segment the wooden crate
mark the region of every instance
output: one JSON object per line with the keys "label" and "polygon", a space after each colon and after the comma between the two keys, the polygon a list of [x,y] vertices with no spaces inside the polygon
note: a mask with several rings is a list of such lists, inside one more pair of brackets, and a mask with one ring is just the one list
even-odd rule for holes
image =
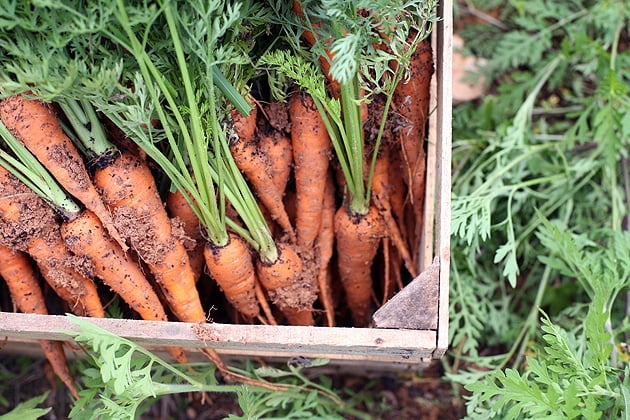
{"label": "wooden crate", "polygon": [[[432,86],[432,111],[429,123],[428,161],[426,203],[435,204],[426,206],[421,247],[421,275],[396,296],[397,301],[393,307],[404,308],[411,314],[417,311],[422,313],[420,324],[395,325],[373,328],[346,328],[211,324],[202,325],[188,323],[106,319],[88,319],[93,323],[114,333],[152,349],[159,349],[170,345],[193,349],[207,346],[214,348],[227,360],[258,357],[268,360],[286,360],[293,357],[328,358],[333,366],[359,365],[365,370],[396,370],[418,367],[443,356],[448,344],[448,298],[450,239],[451,150],[451,114],[452,1],[440,1],[439,12],[440,20],[433,32],[432,40],[435,53],[436,70]],[[36,339],[70,340],[64,331],[77,329],[65,316],[22,314],[0,312],[0,339],[7,337],[1,351],[9,351],[17,349],[21,352]]]}

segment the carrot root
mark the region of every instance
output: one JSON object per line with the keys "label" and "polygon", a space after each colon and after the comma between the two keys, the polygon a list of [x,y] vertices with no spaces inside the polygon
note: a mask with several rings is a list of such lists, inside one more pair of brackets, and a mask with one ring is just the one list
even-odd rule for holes
{"label": "carrot root", "polygon": [[129,241],[132,247],[147,265],[163,292],[169,306],[177,319],[186,322],[205,322],[205,314],[195,284],[195,279],[187,252],[183,245],[173,234],[170,220],[159,195],[157,186],[149,168],[141,159],[127,152],[124,152],[107,166],[97,169],[94,175],[94,181],[100,190],[104,200],[111,210],[119,232]]}
{"label": "carrot root", "polygon": [[382,221],[377,209],[371,205],[367,214],[361,216],[351,215],[343,206],[336,212],[334,221],[336,235],[339,273],[346,296],[346,302],[351,312],[355,327],[367,327],[371,306],[372,285],[371,267],[377,252],[379,243],[383,234]]}
{"label": "carrot root", "polygon": [[297,241],[299,248],[307,250],[312,249],[320,228],[322,208],[330,157],[331,143],[323,121],[310,95],[299,93],[291,96],[289,100],[289,114],[291,122],[291,134],[294,162],[294,176],[297,194],[296,207],[296,227]]}
{"label": "carrot root", "polygon": [[7,127],[23,145],[27,147],[51,173],[64,188],[98,216],[110,234],[125,251],[127,246],[114,225],[111,215],[105,206],[91,180],[81,154],[63,130],[52,109],[46,104],[38,100],[29,100],[20,94],[0,101],[0,117]]}
{"label": "carrot root", "polygon": [[241,238],[234,234],[230,234],[228,243],[220,247],[207,243],[204,252],[207,268],[212,278],[218,283],[226,297],[239,313],[249,320],[256,318],[259,314],[259,305],[257,300],[255,288],[256,284],[256,272],[250,251],[247,245]]}

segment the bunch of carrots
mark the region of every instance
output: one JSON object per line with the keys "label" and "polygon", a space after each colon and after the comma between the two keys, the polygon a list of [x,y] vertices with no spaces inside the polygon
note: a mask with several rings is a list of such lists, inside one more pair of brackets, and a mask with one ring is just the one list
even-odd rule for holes
{"label": "bunch of carrots", "polygon": [[[319,326],[369,326],[371,313],[418,273],[425,176],[425,140],[433,62],[429,39],[436,5],[430,1],[393,2],[384,9],[378,1],[245,2],[159,1],[154,5],[129,3],[119,0],[108,5],[88,1],[82,8],[61,2],[52,12],[42,5],[19,6],[6,21],[11,29],[0,41],[0,59],[7,64],[0,77],[0,275],[6,283],[15,308],[21,312],[46,314],[52,302],[77,315],[103,317],[111,300],[117,298],[128,316],[150,320],[204,323],[209,317],[230,322]],[[56,373],[76,396],[61,344],[42,340],[41,344]],[[227,379],[247,381],[229,370],[213,350],[203,350]],[[177,362],[187,361],[181,348],[168,349]],[[46,28],[72,28],[48,34]],[[30,24],[37,11],[40,27]]]}

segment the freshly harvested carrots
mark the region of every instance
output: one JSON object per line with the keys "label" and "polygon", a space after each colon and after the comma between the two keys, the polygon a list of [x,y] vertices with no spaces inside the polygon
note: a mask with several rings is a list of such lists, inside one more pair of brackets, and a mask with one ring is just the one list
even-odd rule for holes
{"label": "freshly harvested carrots", "polygon": [[51,287],[69,306],[74,313],[78,315],[97,317],[104,317],[104,310],[93,281],[87,277],[87,268],[72,255],[63,242],[60,232],[60,223],[53,209],[39,196],[4,168],[0,166],[0,243],[11,248],[27,253],[34,259],[42,275]]}
{"label": "freshly harvested carrots", "polygon": [[206,319],[195,284],[195,279],[186,250],[182,244],[172,233],[171,222],[160,198],[155,180],[149,168],[144,161],[127,152],[123,152],[106,166],[96,169],[94,176],[94,183],[100,190],[104,201],[111,211],[118,230],[129,242],[131,246],[147,264],[156,281],[163,291],[168,304],[177,319],[187,322],[200,322]]}
{"label": "freshly harvested carrots", "polygon": [[269,169],[268,172],[280,195],[284,196],[285,191],[290,178],[293,164],[293,159],[291,141],[289,137],[278,130],[271,129],[265,133],[261,133],[260,146],[264,153],[268,158]]}
{"label": "freshly harvested carrots", "polygon": [[353,215],[343,206],[337,210],[334,222],[339,273],[346,297],[346,303],[349,307],[355,327],[367,327],[371,307],[372,285],[372,277],[371,268],[384,232],[382,219],[377,208],[371,205],[366,215]]}
{"label": "freshly harvested carrots", "polygon": [[317,291],[312,282],[302,276],[303,268],[301,259],[291,247],[285,244],[278,244],[278,259],[272,263],[266,263],[257,259],[257,272],[261,283],[268,293],[271,300],[280,310],[291,325],[314,325],[314,319],[312,313],[312,305],[317,297]]}
{"label": "freshly harvested carrots", "polygon": [[425,38],[418,46],[411,58],[408,79],[398,84],[394,92],[392,103],[393,109],[398,116],[400,126],[395,129],[394,133],[401,147],[401,151],[405,165],[404,169],[409,190],[408,194],[415,221],[415,230],[413,234],[413,243],[420,244],[420,231],[422,224],[424,200],[426,161],[424,146],[425,128],[429,115],[430,83],[433,72],[433,62],[432,49],[429,40]]}
{"label": "freshly harvested carrots", "polygon": [[0,245],[0,277],[4,278],[12,297],[14,303],[21,312],[39,314],[48,314],[43,294],[38,282],[38,275],[28,255],[20,251],[8,247],[4,245]]}
{"label": "freshly harvested carrots", "polygon": [[[138,313],[143,320],[167,321],[167,315],[159,298],[137,264],[128,258],[127,254],[108,235],[97,216],[87,209],[73,220],[62,224],[61,233],[67,247],[78,256],[84,256],[88,258],[96,275],[128,304],[130,308]],[[169,347],[168,350],[175,360],[181,363],[186,363],[187,359],[182,349]]]}
{"label": "freshly harvested carrots", "polygon": [[169,214],[178,224],[181,223],[181,228],[185,237],[181,239],[187,250],[192,270],[194,274],[194,278],[198,281],[202,274],[205,266],[204,253],[205,241],[202,235],[202,230],[199,219],[179,189],[168,193],[166,204],[167,210]]}
{"label": "freshly harvested carrots", "polygon": [[331,142],[323,120],[317,109],[311,95],[299,92],[292,95],[289,99],[289,113],[291,124],[291,134],[294,162],[294,177],[297,196],[296,205],[296,225],[297,243],[299,248],[307,250],[312,248],[320,229],[323,202],[331,151]]}
{"label": "freshly harvested carrots", "polygon": [[91,180],[81,155],[70,139],[65,134],[52,109],[46,104],[38,100],[30,100],[21,95],[16,95],[0,101],[0,117],[4,123],[20,142],[25,145],[51,173],[65,189],[99,217],[110,234],[124,250],[128,248],[114,226],[111,215],[104,205]]}
{"label": "freshly harvested carrots", "polygon": [[331,327],[335,327],[335,312],[334,303],[332,295],[332,284],[330,262],[334,252],[334,241],[335,237],[334,228],[334,219],[336,210],[335,195],[335,188],[332,174],[329,170],[325,189],[320,228],[317,239],[316,244],[318,271],[317,277],[318,281],[319,299],[325,311],[327,326]]}
{"label": "freshly harvested carrots", "polygon": [[258,317],[260,312],[256,294],[256,273],[252,257],[246,243],[238,235],[230,234],[229,242],[225,246],[219,247],[207,243],[204,249],[205,260],[210,274],[219,285],[229,302],[243,315],[249,320]]}
{"label": "freshly harvested carrots", "polygon": [[389,181],[390,166],[389,155],[386,148],[377,157],[372,178],[373,200],[383,218],[389,239],[391,240],[403,259],[406,268],[412,277],[416,277],[418,273],[413,261],[409,250],[396,221],[393,216],[391,204],[390,200]]}
{"label": "freshly harvested carrots", "polygon": [[[0,275],[5,281],[15,305],[21,312],[48,315],[43,293],[39,285],[37,274],[27,255],[19,251],[13,250],[0,244]],[[62,343],[58,341],[44,340],[39,340],[40,345],[54,372],[68,388],[73,396],[78,399],[78,392],[68,366]]]}
{"label": "freshly harvested carrots", "polygon": [[235,163],[251,184],[255,193],[262,204],[270,213],[273,220],[288,234],[291,241],[295,241],[295,233],[283,204],[282,199],[282,194],[277,188],[268,171],[269,165],[262,157],[261,150],[255,141],[257,111],[254,107],[248,116],[244,116],[237,111],[232,112],[233,127],[236,135],[230,142],[230,150],[234,158]]}

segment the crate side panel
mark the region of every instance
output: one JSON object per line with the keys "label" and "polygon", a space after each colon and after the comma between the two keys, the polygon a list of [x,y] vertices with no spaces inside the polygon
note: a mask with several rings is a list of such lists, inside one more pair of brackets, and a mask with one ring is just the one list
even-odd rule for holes
{"label": "crate side panel", "polygon": [[449,288],[451,217],[451,172],[452,150],[452,34],[452,0],[441,1],[439,12],[442,18],[437,27],[437,93],[436,97],[439,105],[437,109],[437,128],[436,133],[439,138],[437,142],[437,164],[435,170],[438,188],[436,200],[437,204],[436,224],[437,228],[436,243],[436,252],[440,262],[440,298],[438,318],[437,345],[434,357],[438,358],[443,356],[448,346],[449,310]]}
{"label": "crate side panel", "polygon": [[[351,328],[299,327],[254,325],[204,324],[113,319],[79,318],[115,334],[147,347],[179,346],[188,349],[210,347],[222,352],[247,356],[322,357],[334,359],[381,360],[405,362],[425,357],[433,352],[436,338],[435,331]],[[70,340],[69,331],[77,331],[79,327],[67,316],[5,313],[0,311],[0,336],[19,339],[37,339]]]}

